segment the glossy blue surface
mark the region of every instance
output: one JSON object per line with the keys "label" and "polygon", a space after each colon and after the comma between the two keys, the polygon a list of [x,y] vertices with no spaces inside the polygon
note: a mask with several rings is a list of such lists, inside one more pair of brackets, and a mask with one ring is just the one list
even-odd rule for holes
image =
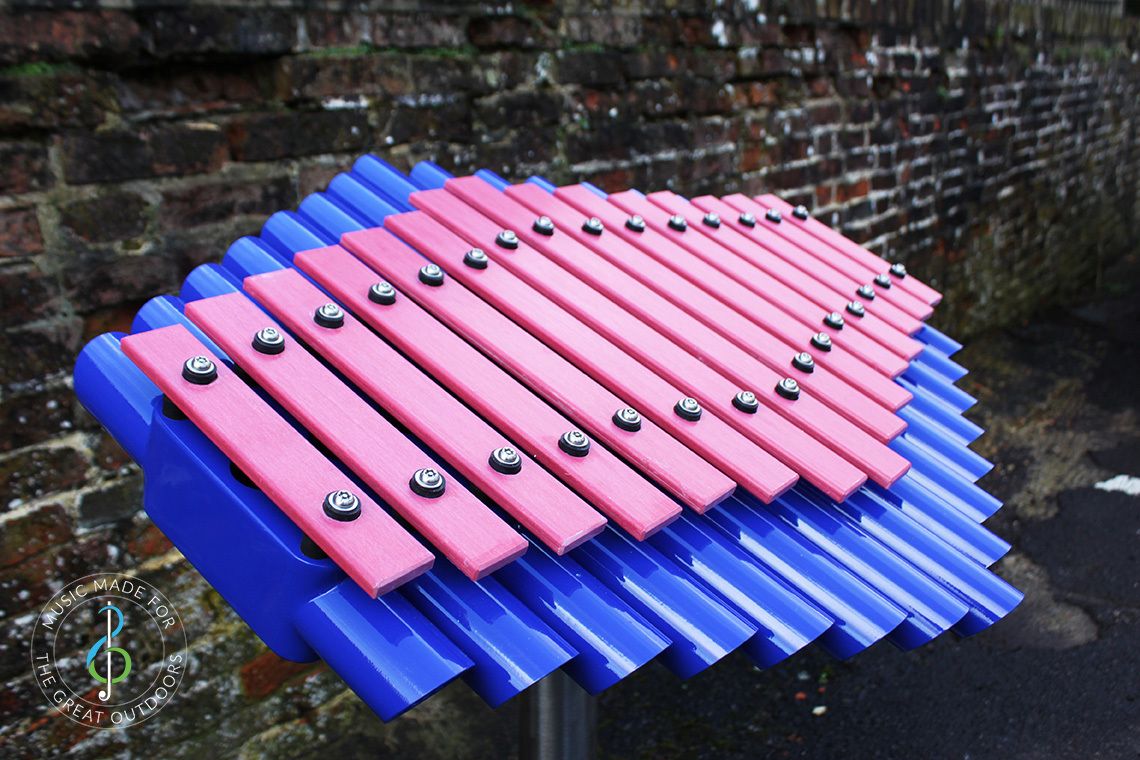
{"label": "glossy blue surface", "polygon": [[[815,640],[837,657],[846,658],[886,637],[901,648],[916,647],[949,628],[964,636],[987,628],[1015,607],[1022,595],[986,569],[1010,547],[979,524],[1001,504],[972,483],[991,465],[966,447],[982,430],[959,415],[974,399],[951,384],[965,371],[948,357],[961,345],[927,326],[916,336],[928,346],[898,381],[916,397],[901,413],[910,429],[891,446],[916,466],[889,490],[869,484],[838,506],[804,484],[766,506],[743,491],[703,516],[687,513],[642,544],[611,527],[564,558],[534,542],[525,556],[476,584],[441,559],[431,572],[378,600],[368,598],[329,561],[309,558],[300,551],[302,534],[261,492],[238,483],[226,458],[191,423],[163,416],[160,392],[122,353],[117,335],[100,336],[83,349],[74,372],[79,398],[147,471],[145,505],[155,522],[275,652],[291,659],[324,658],[383,719],[395,717],[460,674],[489,704],[498,705],[560,666],[593,694],[607,688],[657,657],[681,677],[696,674],[740,646],[759,666],[771,666]],[[180,298],[158,297],[141,307],[132,329],[139,331],[177,323],[187,325],[223,362],[230,360],[183,315],[183,301],[240,291],[242,278],[288,266],[296,252],[335,243],[346,231],[382,225],[385,217],[408,210],[409,193],[442,185],[450,175],[433,164],[421,163],[406,177],[376,156],[366,156],[299,207],[270,216],[259,237],[245,237],[232,244],[221,265],[202,265],[188,275]],[[476,174],[501,190],[507,181],[483,169]],[[552,192],[544,179],[527,180]]]}

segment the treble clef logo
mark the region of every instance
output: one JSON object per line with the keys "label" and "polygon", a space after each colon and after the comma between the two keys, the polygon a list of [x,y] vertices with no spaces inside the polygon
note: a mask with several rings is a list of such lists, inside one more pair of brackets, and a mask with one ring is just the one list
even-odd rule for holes
{"label": "treble clef logo", "polygon": [[[112,684],[122,682],[131,672],[132,661],[130,655],[124,648],[111,646],[113,638],[121,632],[125,623],[124,616],[121,609],[109,603],[98,611],[106,614],[106,635],[99,638],[90,648],[86,657],[87,669],[91,676],[100,683],[108,684],[105,690],[99,690],[99,698],[105,702],[111,699]],[[121,674],[113,675],[112,657],[116,653],[123,659],[123,668]],[[99,672],[97,659],[102,647],[104,654],[105,676]],[[117,623],[112,631],[112,612],[117,618]]]}

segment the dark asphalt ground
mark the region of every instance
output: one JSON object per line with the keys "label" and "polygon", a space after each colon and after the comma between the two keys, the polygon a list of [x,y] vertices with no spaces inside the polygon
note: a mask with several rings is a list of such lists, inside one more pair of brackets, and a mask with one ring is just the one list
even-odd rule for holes
{"label": "dark asphalt ground", "polygon": [[987,525],[1014,544],[1014,550],[994,568],[1028,595],[1020,607],[993,628],[967,640],[945,635],[917,651],[903,653],[884,643],[842,663],[813,648],[768,671],[758,671],[742,656],[734,656],[688,682],[681,683],[660,666],[652,666],[605,693],[600,700],[600,744],[604,758],[1081,758],[1136,758],[1140,747],[1140,496],[1094,488],[1121,473],[1140,478],[1140,266],[1133,258],[1108,277],[1099,303],[1046,313],[1028,324],[982,336],[955,357],[972,371],[960,384],[980,399],[969,415],[989,431],[974,447],[998,465],[981,483],[1007,504]]}

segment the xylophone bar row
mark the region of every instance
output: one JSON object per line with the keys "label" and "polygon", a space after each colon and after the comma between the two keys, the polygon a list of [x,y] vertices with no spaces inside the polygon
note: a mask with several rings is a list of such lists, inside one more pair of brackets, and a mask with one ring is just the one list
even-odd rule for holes
{"label": "xylophone bar row", "polygon": [[[356,170],[267,224],[261,238],[236,242],[222,263],[192,272],[180,298],[156,299],[141,310],[133,336],[99,338],[80,357],[76,388],[151,477],[192,443],[206,488],[224,490],[239,531],[278,574],[261,577],[266,587],[290,583],[300,594],[268,595],[279,616],[261,612],[245,590],[221,577],[231,570],[179,511],[159,506],[179,499],[160,489],[146,501],[157,522],[272,647],[294,660],[323,656],[384,718],[399,713],[459,674],[494,705],[562,666],[591,691],[602,690],[658,655],[678,675],[692,675],[740,646],[762,666],[774,663],[815,640],[837,656],[846,657],[886,636],[901,647],[915,647],[950,627],[964,635],[983,629],[1014,607],[1021,595],[984,569],[1009,547],[972,520],[994,505],[976,495],[970,473],[982,466],[963,454],[948,468],[936,431],[954,430],[953,451],[964,451],[971,427],[950,428],[954,407],[936,392],[954,367],[934,362],[903,408],[914,420],[901,436],[886,425],[891,409],[862,391],[812,407],[818,436],[829,422],[916,466],[906,476],[856,486],[839,505],[806,482],[789,491],[777,475],[796,455],[776,438],[744,435],[748,427],[727,425],[758,461],[770,461],[768,477],[730,478],[674,438],[677,415],[640,416],[641,431],[624,430],[614,422],[633,380],[653,381],[643,362],[631,362],[620,383],[605,366],[579,369],[606,340],[649,362],[642,340],[684,361],[691,350],[714,370],[683,364],[700,379],[778,377],[780,337],[773,330],[759,355],[727,340],[715,319],[694,332],[677,319],[684,307],[644,279],[623,272],[636,297],[606,284],[619,267],[577,235],[548,244],[528,232],[514,249],[529,256],[506,290],[462,289],[457,272],[499,270],[499,253],[489,241],[486,270],[450,258],[425,282],[426,255],[488,239],[487,213],[497,205],[482,185],[435,191],[467,224],[406,212],[416,186],[397,174],[376,184]],[[338,576],[343,567],[371,594],[389,586],[324,528],[365,525],[358,517],[327,527],[299,512],[332,487],[358,495],[370,521],[386,512],[368,496],[372,490],[448,559],[375,601]],[[566,308],[572,301],[538,275],[581,283],[575,292],[629,329],[629,336]],[[581,339],[575,346],[510,305],[517,295]],[[488,468],[488,452],[508,447],[520,453],[527,479]],[[587,457],[578,457],[551,442],[577,425],[596,439]],[[438,497],[409,490],[408,470],[434,469],[447,485]],[[182,373],[187,353],[210,359],[220,380],[190,382]],[[419,242],[369,228],[415,217]],[[771,395],[758,402],[772,424],[814,419],[788,415]],[[239,442],[216,429],[228,415],[256,434]],[[259,465],[280,439],[304,454]],[[212,417],[199,400],[220,388],[228,395]],[[941,353],[953,344],[922,328],[915,335]],[[690,377],[674,366],[656,365],[665,385]],[[842,497],[844,488],[821,472],[812,481]],[[277,334],[269,353],[254,344],[267,327]],[[164,415],[163,394],[185,413],[188,421]],[[303,554],[306,537],[337,562]],[[860,404],[877,416],[862,426],[850,417]],[[379,188],[398,179],[406,193],[394,198]],[[409,533],[402,534],[411,557],[424,550]],[[687,461],[678,476],[659,456]],[[819,445],[796,426],[800,446]],[[551,503],[582,506],[553,515]],[[390,171],[373,158],[357,167]],[[659,263],[656,275],[683,276]],[[725,500],[735,481],[748,485]]]}

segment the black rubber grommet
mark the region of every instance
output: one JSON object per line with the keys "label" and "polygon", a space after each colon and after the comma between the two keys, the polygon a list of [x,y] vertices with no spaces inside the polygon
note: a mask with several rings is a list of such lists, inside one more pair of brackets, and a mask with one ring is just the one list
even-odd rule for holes
{"label": "black rubber grommet", "polygon": [[282,353],[285,347],[284,337],[280,331],[273,327],[266,327],[256,333],[252,341],[252,347],[260,353],[270,355],[276,355]]}
{"label": "black rubber grommet", "polygon": [[197,355],[186,360],[183,367],[182,376],[186,381],[198,385],[207,385],[215,381],[218,376],[216,363],[204,355]]}
{"label": "black rubber grommet", "polygon": [[757,413],[759,406],[758,400],[753,392],[745,390],[740,390],[734,397],[732,401],[733,405],[739,410],[746,413],[753,414]]}
{"label": "black rubber grommet", "polygon": [[517,450],[512,447],[507,446],[494,449],[489,458],[489,464],[495,470],[503,474],[516,474],[522,470],[522,459]]}
{"label": "black rubber grommet", "polygon": [[550,217],[545,215],[537,218],[532,225],[532,229],[536,232],[545,236],[553,236],[556,227]]}
{"label": "black rubber grommet", "polygon": [[588,437],[583,433],[577,430],[566,431],[559,439],[558,445],[564,452],[572,456],[579,457],[585,457],[590,451],[591,443]]}
{"label": "black rubber grommet", "polygon": [[314,319],[315,323],[323,327],[331,329],[336,329],[342,327],[345,320],[345,316],[343,310],[335,304],[330,302],[323,305],[316,310],[314,314]]}
{"label": "black rubber grommet", "polygon": [[841,313],[833,311],[827,314],[823,319],[825,325],[833,329],[839,330],[844,327],[845,321]]}
{"label": "black rubber grommet", "polygon": [[642,420],[641,416],[636,410],[631,407],[623,407],[615,412],[612,418],[613,422],[620,428],[627,431],[634,432],[639,431],[642,426]]}
{"label": "black rubber grommet", "polygon": [[790,400],[795,400],[799,398],[800,393],[800,389],[799,385],[795,379],[788,377],[778,382],[775,389],[778,394],[783,397]]}
{"label": "black rubber grommet", "polygon": [[824,332],[818,332],[811,337],[811,342],[813,346],[823,351],[827,352],[832,350],[833,343],[829,335]]}
{"label": "black rubber grommet", "polygon": [[390,305],[395,303],[396,299],[396,292],[393,286],[389,283],[385,281],[379,281],[371,286],[368,293],[369,300],[380,305]]}
{"label": "black rubber grommet", "polygon": [[410,489],[418,495],[428,498],[437,498],[445,492],[446,482],[442,473],[431,467],[416,470],[409,482]]}
{"label": "black rubber grommet", "polygon": [[814,358],[807,352],[800,352],[794,356],[791,363],[797,369],[806,373],[813,373],[815,366]]}
{"label": "black rubber grommet", "polygon": [[696,421],[700,419],[702,415],[702,410],[699,403],[693,397],[684,397],[675,404],[674,410],[677,415],[684,419],[691,421]]}
{"label": "black rubber grommet", "polygon": [[490,263],[485,251],[479,248],[472,248],[465,253],[464,258],[464,264],[475,269],[486,269]]}
{"label": "black rubber grommet", "polygon": [[359,497],[347,490],[343,489],[331,492],[325,497],[323,508],[326,515],[335,520],[345,522],[357,519],[361,513],[361,503]]}

